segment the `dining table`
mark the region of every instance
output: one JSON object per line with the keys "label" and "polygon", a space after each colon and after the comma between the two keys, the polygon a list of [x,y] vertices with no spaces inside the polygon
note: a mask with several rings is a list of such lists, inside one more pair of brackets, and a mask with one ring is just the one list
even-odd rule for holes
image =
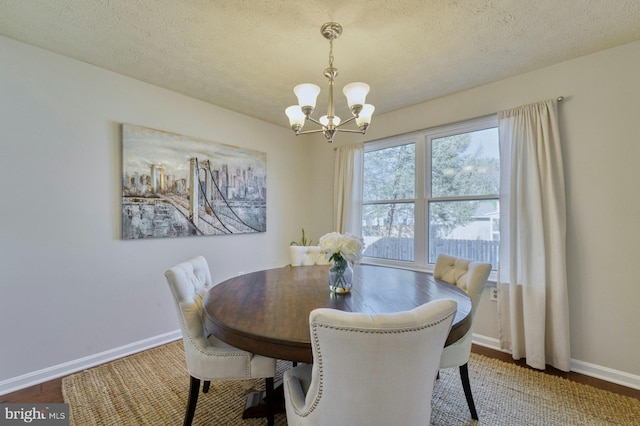
{"label": "dining table", "polygon": [[373,265],[359,264],[354,266],[353,285],[350,292],[337,294],[330,291],[328,281],[328,265],[292,266],[263,270],[232,277],[212,287],[203,298],[206,331],[228,344],[253,353],[277,359],[308,363],[313,361],[308,317],[311,311],[317,308],[330,308],[351,312],[374,314],[406,311],[434,300],[448,298],[457,301],[457,311],[445,346],[452,344],[465,335],[471,325],[471,301],[466,292],[456,286],[434,278],[429,272]]}
{"label": "dining table", "polygon": [[[335,293],[330,290],[328,279],[329,265],[289,266],[257,271],[232,277],[212,287],[203,297],[203,304],[205,329],[223,342],[255,354],[296,363],[312,363],[313,359],[309,325],[309,313],[316,308],[330,308],[351,312],[374,314],[406,311],[438,299],[453,299],[457,304],[457,311],[444,346],[452,344],[465,335],[471,326],[472,303],[466,292],[456,286],[437,279],[430,272],[365,264],[358,264],[353,267],[353,285],[348,293]],[[266,417],[265,395],[263,391],[250,394],[242,418]],[[278,392],[277,411],[283,409],[283,395]]]}

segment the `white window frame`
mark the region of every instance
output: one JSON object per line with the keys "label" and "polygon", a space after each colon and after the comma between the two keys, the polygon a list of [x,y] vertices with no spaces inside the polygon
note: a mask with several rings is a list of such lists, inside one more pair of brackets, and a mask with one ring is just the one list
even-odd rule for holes
{"label": "white window frame", "polygon": [[428,243],[429,239],[428,212],[428,201],[458,201],[492,199],[498,198],[499,194],[480,196],[438,197],[431,197],[431,141],[434,139],[498,127],[498,120],[497,115],[491,115],[409,133],[366,142],[364,146],[365,152],[388,148],[411,143],[415,144],[415,188],[414,199],[363,201],[363,206],[377,203],[382,204],[408,202],[414,202],[414,262],[370,257],[363,257],[363,263],[389,266],[408,269],[433,271],[434,264],[428,264]]}

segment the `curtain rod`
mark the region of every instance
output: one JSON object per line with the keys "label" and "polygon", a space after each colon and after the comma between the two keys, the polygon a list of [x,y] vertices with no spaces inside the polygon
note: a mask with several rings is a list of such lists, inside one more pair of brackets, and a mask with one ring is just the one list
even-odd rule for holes
{"label": "curtain rod", "polygon": [[[559,102],[563,101],[564,100],[564,96],[559,96],[555,99]],[[335,147],[332,149],[335,151],[338,149]]]}

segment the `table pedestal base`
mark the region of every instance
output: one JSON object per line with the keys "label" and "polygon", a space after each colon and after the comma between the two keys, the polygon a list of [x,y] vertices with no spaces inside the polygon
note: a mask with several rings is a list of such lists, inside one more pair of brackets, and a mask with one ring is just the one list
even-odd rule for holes
{"label": "table pedestal base", "polygon": [[[263,390],[254,392],[248,395],[244,411],[243,411],[242,419],[255,418],[267,418],[266,391]],[[274,398],[273,405],[274,413],[278,413],[285,412],[284,391],[281,380],[274,385]]]}

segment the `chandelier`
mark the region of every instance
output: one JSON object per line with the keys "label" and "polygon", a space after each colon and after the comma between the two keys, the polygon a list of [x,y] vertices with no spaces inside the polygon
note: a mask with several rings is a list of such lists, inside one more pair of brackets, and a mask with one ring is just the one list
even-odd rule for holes
{"label": "chandelier", "polygon": [[[343,92],[347,98],[347,103],[353,116],[343,122],[335,113],[333,92],[334,81],[338,74],[338,70],[333,65],[333,41],[341,35],[342,29],[340,24],[334,22],[324,23],[320,30],[322,34],[330,43],[329,58],[329,67],[325,69],[323,74],[329,81],[328,113],[317,120],[311,117],[316,105],[316,100],[321,88],[314,84],[306,83],[295,86],[294,92],[298,100],[298,104],[286,108],[285,112],[289,119],[291,128],[297,135],[322,132],[330,144],[337,132],[365,133],[371,121],[371,117],[375,109],[373,105],[366,104],[365,100],[370,88],[366,83],[356,82],[348,84],[344,87]],[[307,120],[319,125],[320,129],[301,131]],[[358,129],[345,129],[341,126],[355,120]]]}

